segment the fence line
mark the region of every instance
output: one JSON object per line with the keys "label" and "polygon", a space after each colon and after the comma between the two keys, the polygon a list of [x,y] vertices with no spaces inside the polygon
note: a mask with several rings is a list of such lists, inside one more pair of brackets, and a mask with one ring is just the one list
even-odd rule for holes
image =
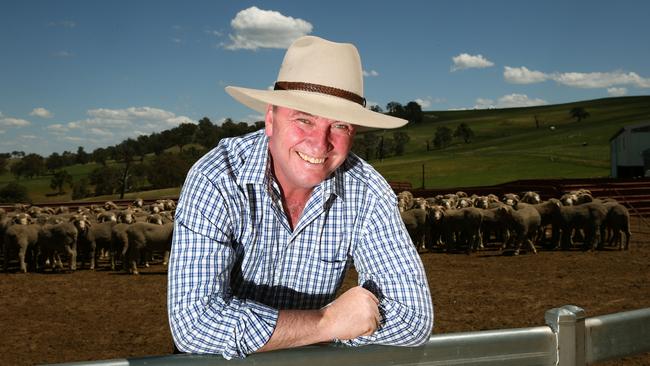
{"label": "fence line", "polygon": [[137,366],[142,365],[165,366],[188,365],[192,366],[253,365],[273,366],[277,365],[290,366],[347,365],[370,366],[393,365],[417,365],[440,366],[444,365],[517,366],[580,366],[650,351],[650,308],[636,310],[589,318],[585,318],[584,310],[576,306],[568,305],[545,312],[546,326],[433,335],[424,346],[412,348],[375,345],[355,348],[333,345],[318,345],[251,355],[244,359],[228,361],[217,355],[195,355],[187,354],[69,363],[58,365]]}

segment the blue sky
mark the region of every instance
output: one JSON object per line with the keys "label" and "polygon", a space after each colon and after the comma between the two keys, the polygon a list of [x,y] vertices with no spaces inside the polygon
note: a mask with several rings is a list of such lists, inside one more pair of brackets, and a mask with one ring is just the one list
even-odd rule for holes
{"label": "blue sky", "polygon": [[260,121],[261,116],[234,101],[224,91],[224,86],[233,85],[263,89],[273,85],[286,48],[294,38],[311,33],[334,41],[354,43],[360,51],[365,73],[365,95],[369,102],[385,107],[388,102],[418,101],[426,111],[554,104],[613,96],[650,94],[650,1],[337,1],[70,1],[4,0],[0,6],[0,152],[22,151],[48,155],[53,152],[76,151],[79,145],[88,151],[118,143],[126,138],[168,129],[184,122],[195,122],[207,115],[215,124],[228,117],[238,121]]}

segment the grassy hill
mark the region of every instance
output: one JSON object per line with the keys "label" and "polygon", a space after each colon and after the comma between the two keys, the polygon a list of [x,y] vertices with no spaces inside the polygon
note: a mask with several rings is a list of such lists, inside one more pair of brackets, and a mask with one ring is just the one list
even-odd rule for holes
{"label": "grassy hill", "polygon": [[[422,170],[424,166],[424,188],[466,187],[498,184],[518,179],[607,177],[610,173],[609,140],[621,127],[650,120],[650,96],[601,99],[564,104],[523,108],[426,112],[422,123],[408,125],[400,130],[409,133],[410,140],[404,155],[369,162],[390,181],[408,181],[415,187],[422,187]],[[447,148],[427,151],[427,140],[432,141],[438,126],[447,126],[453,131],[464,121],[476,134],[470,144],[457,139]],[[61,196],[52,195],[53,191],[49,186],[50,176],[29,179],[21,179],[20,183],[27,187],[34,202],[62,202],[70,199],[70,192]],[[91,163],[66,168],[76,180],[89,173],[98,165]],[[179,188],[128,195],[145,197],[174,196],[178,194]],[[590,113],[589,117],[579,122],[571,118],[569,111],[575,107],[581,107]],[[14,180],[12,175],[5,173],[0,176],[0,186]],[[118,197],[103,196],[91,200],[114,199]],[[389,130],[382,132],[387,138],[392,136],[393,130]]]}
{"label": "grassy hill", "polygon": [[[424,188],[438,188],[497,184],[518,179],[608,177],[610,172],[609,140],[621,127],[646,121],[650,122],[650,96],[610,98],[573,103],[524,108],[430,112],[426,112],[424,122],[400,129],[410,134],[411,139],[404,155],[377,161],[370,161],[372,165],[390,181],[408,181],[415,187],[422,187],[422,166],[424,166]],[[467,144],[457,139],[446,149],[427,151],[427,140],[432,140],[438,126],[447,126],[453,131],[463,121],[476,133],[473,141]],[[589,117],[579,122],[570,117],[569,111],[575,107],[581,107],[590,113]],[[392,132],[385,131],[386,136],[390,137]]]}

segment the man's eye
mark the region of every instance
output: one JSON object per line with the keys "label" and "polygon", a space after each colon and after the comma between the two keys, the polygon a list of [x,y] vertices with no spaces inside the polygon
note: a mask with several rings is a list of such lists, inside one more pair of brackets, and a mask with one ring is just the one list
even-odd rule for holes
{"label": "man's eye", "polygon": [[303,124],[311,124],[311,121],[307,119],[305,119],[299,118],[301,119],[297,119],[297,121]]}
{"label": "man's eye", "polygon": [[342,130],[344,131],[349,130],[349,126],[346,124],[334,124],[333,127],[335,129]]}

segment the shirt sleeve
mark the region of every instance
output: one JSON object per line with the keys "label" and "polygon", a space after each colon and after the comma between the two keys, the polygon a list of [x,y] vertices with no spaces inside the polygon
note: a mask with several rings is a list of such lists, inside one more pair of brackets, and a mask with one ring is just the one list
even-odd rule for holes
{"label": "shirt sleeve", "polygon": [[221,354],[225,359],[240,358],[256,351],[269,341],[276,324],[278,315],[277,310],[263,304],[233,296],[230,286],[230,274],[235,258],[232,242],[232,233],[227,201],[214,184],[201,173],[191,170],[186,180],[177,206],[168,274],[168,318],[173,339],[180,352]]}
{"label": "shirt sleeve", "polygon": [[425,343],[429,338],[432,330],[434,316],[432,300],[423,264],[406,230],[396,205],[392,205],[386,200],[379,200],[371,212],[363,237],[354,252],[353,256],[355,267],[359,275],[358,283],[374,293],[380,300],[379,310],[382,318],[380,328],[372,335],[340,342],[348,345],[357,346],[368,344],[379,344],[405,346],[416,346]]}

